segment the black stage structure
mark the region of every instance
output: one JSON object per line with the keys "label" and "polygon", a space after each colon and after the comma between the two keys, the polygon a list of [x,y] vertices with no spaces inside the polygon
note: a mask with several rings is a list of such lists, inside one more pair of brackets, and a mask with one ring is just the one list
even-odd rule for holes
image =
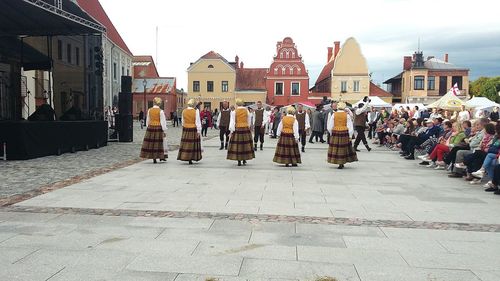
{"label": "black stage structure", "polygon": [[[102,34],[106,32],[105,28],[86,13],[72,0],[1,0],[0,5],[0,155],[6,142],[7,160],[28,159],[99,147],[107,145],[108,133],[107,123],[103,119],[103,72]],[[25,121],[22,114],[24,97],[21,82],[22,72],[30,70],[43,71],[48,73],[49,85],[44,103]],[[60,48],[59,37],[81,42],[82,52],[82,66],[70,76],[62,68],[58,69],[60,62],[53,58],[57,52],[55,48]],[[78,105],[71,100],[57,103],[54,98],[60,99],[63,86],[76,76],[80,88]],[[59,104],[67,104],[68,109]],[[61,112],[58,117],[56,111]]]}

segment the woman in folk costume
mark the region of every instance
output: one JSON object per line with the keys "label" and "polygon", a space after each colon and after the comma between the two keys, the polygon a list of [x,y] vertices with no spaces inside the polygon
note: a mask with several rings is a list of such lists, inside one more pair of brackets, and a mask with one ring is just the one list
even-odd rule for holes
{"label": "woman in folk costume", "polygon": [[354,131],[352,117],[345,111],[346,105],[344,102],[339,102],[337,106],[338,111],[332,114],[327,124],[327,131],[331,134],[328,152],[328,163],[339,165],[338,169],[344,169],[344,164],[357,161],[357,156],[352,146],[351,137]]}
{"label": "woman in folk costume", "polygon": [[294,168],[299,163],[301,163],[301,158],[298,145],[299,133],[299,125],[294,115],[296,110],[291,106],[287,108],[287,115],[283,117],[278,127],[277,134],[279,136],[279,140],[276,148],[274,157],[273,162],[281,164],[285,164],[287,168],[291,164]]}
{"label": "woman in folk costume", "polygon": [[191,164],[195,161],[200,161],[202,157],[201,136],[200,138],[201,130],[201,123],[199,110],[195,108],[195,101],[192,99],[190,99],[187,104],[187,108],[183,110],[182,115],[182,124],[183,128],[180,146],[178,154],[177,160],[185,161],[189,161],[189,164]]}
{"label": "woman in folk costume", "polygon": [[248,110],[244,105],[244,101],[240,99],[236,99],[237,108],[231,112],[229,128],[230,132],[231,132],[229,146],[228,150],[227,159],[232,160],[238,160],[238,166],[246,165],[246,161],[255,158],[254,150],[253,145],[252,135],[250,131],[251,120],[251,116]]}
{"label": "woman in folk costume", "polygon": [[148,110],[146,120],[147,129],[144,137],[143,144],[141,150],[140,157],[142,158],[153,159],[153,163],[157,163],[156,159],[160,159],[160,161],[166,161],[168,151],[165,151],[163,142],[165,141],[167,127],[166,124],[166,118],[163,110],[161,110],[159,106],[161,105],[162,101],[160,97],[154,97],[153,102],[154,106]]}

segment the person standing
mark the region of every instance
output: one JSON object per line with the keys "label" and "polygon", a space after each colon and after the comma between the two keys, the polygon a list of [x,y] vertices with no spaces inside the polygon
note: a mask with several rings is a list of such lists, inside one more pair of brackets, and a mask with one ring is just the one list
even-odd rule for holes
{"label": "person standing", "polygon": [[146,120],[147,129],[144,138],[141,150],[140,157],[142,158],[153,159],[153,163],[157,163],[156,159],[160,159],[160,161],[166,161],[166,158],[168,158],[168,152],[164,150],[164,139],[166,136],[166,130],[167,130],[165,114],[159,107],[162,103],[162,99],[156,96],[153,100],[154,106],[148,110]]}
{"label": "person standing", "polygon": [[142,130],[144,126],[144,112],[141,110],[138,117],[139,119],[140,125]]}
{"label": "person standing", "polygon": [[201,135],[205,137],[207,136],[208,127],[211,127],[211,121],[212,123],[211,116],[211,112],[210,112],[208,107],[204,107],[203,111],[201,113],[201,118],[202,128]]}
{"label": "person standing", "polygon": [[348,113],[344,111],[346,106],[344,102],[340,102],[338,105],[338,111],[332,114],[328,120],[327,129],[331,134],[328,152],[328,163],[335,164],[339,164],[338,169],[343,169],[345,164],[348,163],[358,161],[356,153],[352,146],[351,137],[354,132],[352,120]]}
{"label": "person standing", "polygon": [[230,135],[229,126],[231,113],[231,109],[229,108],[229,104],[227,101],[223,101],[222,108],[219,114],[217,121],[217,126],[219,129],[219,136],[221,144],[219,150],[227,149],[229,140],[229,133]]}
{"label": "person standing", "polygon": [[281,121],[281,116],[280,109],[277,107],[275,107],[274,110],[273,129],[272,127],[273,135],[272,139],[277,137],[277,130],[278,126]]}
{"label": "person standing", "polygon": [[303,110],[303,106],[302,104],[298,104],[296,113],[296,117],[295,117],[298,123],[299,127],[299,137],[301,144],[301,151],[305,153],[306,137],[307,131],[310,127],[310,122],[309,115]]}
{"label": "person standing", "polygon": [[456,121],[460,122],[460,124],[464,122],[465,121],[469,121],[471,118],[469,111],[466,110],[465,105],[463,105],[462,104],[460,113],[458,115],[458,120]]}
{"label": "person standing", "polygon": [[249,160],[255,158],[255,153],[253,147],[252,135],[250,129],[251,120],[251,116],[248,110],[244,105],[244,101],[240,99],[236,99],[237,108],[231,112],[229,128],[230,132],[231,130],[230,141],[227,156],[227,160],[234,160],[238,161],[238,166],[246,165],[248,159]]}
{"label": "person standing", "polygon": [[318,142],[318,139],[321,143],[325,142],[323,138],[324,132],[325,130],[324,119],[322,111],[322,105],[318,105],[315,109],[317,110],[312,113],[312,118],[313,122],[312,131],[311,135],[309,139],[309,143],[313,143],[313,138],[314,136],[316,142]]}
{"label": "person standing", "polygon": [[366,103],[359,103],[357,108],[354,113],[354,127],[357,133],[357,135],[354,144],[354,150],[359,152],[358,147],[359,143],[362,141],[368,151],[372,151],[368,144],[365,134],[367,118],[367,112],[370,100],[366,97],[362,100]]}
{"label": "person standing", "polygon": [[201,123],[199,110],[195,108],[195,101],[192,99],[190,99],[187,104],[187,108],[183,110],[182,115],[182,124],[183,128],[181,140],[177,160],[184,161],[189,161],[189,164],[193,164],[193,161],[199,161],[202,159],[201,140]]}
{"label": "person standing", "polygon": [[287,115],[283,117],[278,127],[277,133],[279,137],[274,156],[273,161],[280,164],[285,164],[287,168],[290,165],[294,167],[301,162],[301,158],[298,146],[298,142],[300,135],[300,127],[299,123],[294,115],[296,110],[291,106],[287,107]]}
{"label": "person standing", "polygon": [[258,100],[257,105],[257,109],[255,109],[252,120],[253,124],[254,132],[254,151],[258,151],[257,150],[258,141],[260,140],[260,149],[262,152],[263,148],[264,139],[265,131],[265,127],[268,121],[268,117],[266,112],[262,106],[262,102]]}
{"label": "person standing", "polygon": [[377,123],[380,118],[380,113],[373,107],[372,106],[371,112],[368,113],[368,121],[369,127],[368,138],[371,139],[374,137],[375,137],[375,131],[377,124]]}
{"label": "person standing", "polygon": [[329,144],[330,140],[330,133],[327,128],[328,121],[331,117],[337,110],[337,103],[336,103],[332,101],[329,109],[325,110],[324,113],[324,119],[325,117],[324,126],[324,131],[326,131],[327,135],[327,141]]}
{"label": "person standing", "polygon": [[493,108],[493,112],[491,112],[489,117],[491,121],[496,122],[498,121],[500,116],[499,115],[499,106],[498,108],[497,106]]}
{"label": "person standing", "polygon": [[219,113],[217,108],[216,108],[213,113],[212,116],[212,130],[213,128],[218,129],[218,124],[217,126],[218,122],[217,121],[219,117]]}
{"label": "person standing", "polygon": [[177,125],[179,124],[178,121],[177,110],[176,110],[174,111],[173,111],[172,115],[173,127],[179,126]]}

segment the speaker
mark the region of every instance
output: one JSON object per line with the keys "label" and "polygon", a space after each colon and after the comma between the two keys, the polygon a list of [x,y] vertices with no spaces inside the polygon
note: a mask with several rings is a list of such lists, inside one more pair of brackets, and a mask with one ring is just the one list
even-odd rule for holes
{"label": "speaker", "polygon": [[130,115],[126,115],[120,114],[119,135],[119,142],[132,142],[133,140],[133,116],[129,114]]}
{"label": "speaker", "polygon": [[132,103],[133,98],[132,93],[128,92],[122,92],[120,93],[119,94],[119,98],[118,109],[120,114],[125,115],[132,115],[132,113],[133,101]]}
{"label": "speaker", "polygon": [[131,93],[132,91],[132,77],[130,76],[121,76],[121,92],[124,93]]}

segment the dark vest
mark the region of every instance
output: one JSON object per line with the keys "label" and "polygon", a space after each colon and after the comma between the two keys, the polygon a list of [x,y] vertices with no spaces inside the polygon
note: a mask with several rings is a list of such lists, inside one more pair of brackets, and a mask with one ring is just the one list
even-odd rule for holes
{"label": "dark vest", "polygon": [[359,114],[360,115],[355,114],[354,122],[354,126],[357,127],[365,127],[366,125],[366,123],[367,113],[366,112]]}
{"label": "dark vest", "polygon": [[230,120],[230,116],[231,110],[229,109],[225,110],[223,109],[221,110],[220,121],[219,126],[224,127],[229,127]]}
{"label": "dark vest", "polygon": [[264,110],[265,109],[256,109],[255,112],[255,127],[261,127],[263,122]]}
{"label": "dark vest", "polygon": [[302,111],[302,113],[297,112],[296,115],[296,119],[298,123],[299,127],[299,131],[301,131],[305,130],[305,118],[307,113],[304,111]]}

